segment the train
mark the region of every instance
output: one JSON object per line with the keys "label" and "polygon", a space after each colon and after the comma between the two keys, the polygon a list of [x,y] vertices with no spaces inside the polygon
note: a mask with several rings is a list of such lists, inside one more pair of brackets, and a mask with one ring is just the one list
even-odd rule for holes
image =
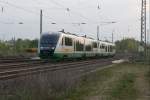
{"label": "train", "polygon": [[83,58],[100,57],[110,57],[114,56],[116,52],[115,48],[115,44],[114,43],[101,41],[91,38],[85,36],[81,36],[67,32],[46,32],[42,34],[40,40],[40,50],[39,54],[40,58],[45,59],[50,59],[48,58],[55,59],[61,59],[70,58],[68,59],[75,58]]}

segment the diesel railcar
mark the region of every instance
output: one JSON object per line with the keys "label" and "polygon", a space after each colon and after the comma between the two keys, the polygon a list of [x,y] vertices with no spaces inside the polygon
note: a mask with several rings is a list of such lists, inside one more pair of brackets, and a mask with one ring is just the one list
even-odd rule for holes
{"label": "diesel railcar", "polygon": [[78,36],[74,34],[69,33],[57,32],[46,32],[48,33],[44,33],[41,35],[40,44],[40,53],[39,55],[40,57],[45,59],[50,58],[56,59],[73,58],[91,57],[103,57],[108,56],[106,57],[113,56],[114,56],[116,51],[115,48],[115,44],[107,42],[100,41],[90,38],[88,38],[84,36]]}

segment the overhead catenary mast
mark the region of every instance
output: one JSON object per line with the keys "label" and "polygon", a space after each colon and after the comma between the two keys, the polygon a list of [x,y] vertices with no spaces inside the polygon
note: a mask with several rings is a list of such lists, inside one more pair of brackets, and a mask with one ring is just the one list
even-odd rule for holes
{"label": "overhead catenary mast", "polygon": [[40,39],[42,34],[42,30],[43,20],[43,13],[41,8],[40,13],[40,37],[38,43],[38,54],[40,54]]}
{"label": "overhead catenary mast", "polygon": [[141,13],[141,44],[143,48],[144,46],[144,53],[146,57],[146,42],[147,38],[146,33],[146,4],[147,4],[146,0],[142,0],[142,4]]}
{"label": "overhead catenary mast", "polygon": [[99,35],[99,29],[100,31],[99,26],[98,24],[97,29],[97,40],[99,41],[100,40]]}

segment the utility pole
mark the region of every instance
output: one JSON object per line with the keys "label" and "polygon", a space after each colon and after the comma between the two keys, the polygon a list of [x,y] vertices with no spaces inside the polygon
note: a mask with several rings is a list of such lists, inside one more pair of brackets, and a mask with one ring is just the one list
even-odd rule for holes
{"label": "utility pole", "polygon": [[97,27],[97,40],[99,41],[100,40],[99,37],[99,24]]}
{"label": "utility pole", "polygon": [[40,37],[38,43],[38,54],[40,54],[40,40],[42,32],[42,28],[43,20],[43,13],[41,8],[40,13]]}
{"label": "utility pole", "polygon": [[112,44],[114,41],[114,30],[112,33]]}
{"label": "utility pole", "polygon": [[[149,30],[147,36],[148,34],[147,38],[148,37],[147,39],[148,43],[148,48],[147,52],[148,54],[147,53],[148,57],[148,61],[150,65],[150,12],[149,14]],[[149,12],[150,10],[150,5],[149,7]],[[150,0],[149,1],[149,6],[150,4]]]}
{"label": "utility pole", "polygon": [[14,37],[12,38],[13,46],[13,52],[16,56],[16,38]]}
{"label": "utility pole", "polygon": [[42,33],[42,23],[43,19],[42,16],[43,18],[43,13],[41,9],[40,12],[40,37]]}
{"label": "utility pole", "polygon": [[142,0],[142,4],[141,13],[141,46],[144,47],[144,55],[146,59],[146,48],[147,50],[146,43],[146,4],[147,4],[146,0]]}

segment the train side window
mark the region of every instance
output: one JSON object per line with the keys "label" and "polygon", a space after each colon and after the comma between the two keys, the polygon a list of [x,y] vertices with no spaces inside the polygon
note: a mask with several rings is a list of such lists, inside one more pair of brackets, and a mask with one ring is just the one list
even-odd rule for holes
{"label": "train side window", "polygon": [[84,44],[83,44],[78,41],[76,43],[76,51],[83,51],[84,48]]}
{"label": "train side window", "polygon": [[110,52],[114,51],[113,50],[112,46],[110,46]]}
{"label": "train side window", "polygon": [[105,45],[103,43],[101,47],[103,49],[105,49]]}
{"label": "train side window", "polygon": [[100,44],[98,41],[97,46],[98,49],[100,45]]}
{"label": "train side window", "polygon": [[105,51],[108,52],[108,46],[105,46]]}
{"label": "train side window", "polygon": [[93,48],[97,48],[97,43],[95,42],[93,42]]}
{"label": "train side window", "polygon": [[68,46],[72,46],[73,44],[73,42],[71,38],[65,37],[65,45]]}
{"label": "train side window", "polygon": [[99,46],[100,50],[102,47],[102,45],[100,43]]}
{"label": "train side window", "polygon": [[62,42],[61,43],[63,47],[64,44],[64,38],[62,38]]}
{"label": "train side window", "polygon": [[86,51],[92,51],[92,49],[91,45],[86,45]]}

